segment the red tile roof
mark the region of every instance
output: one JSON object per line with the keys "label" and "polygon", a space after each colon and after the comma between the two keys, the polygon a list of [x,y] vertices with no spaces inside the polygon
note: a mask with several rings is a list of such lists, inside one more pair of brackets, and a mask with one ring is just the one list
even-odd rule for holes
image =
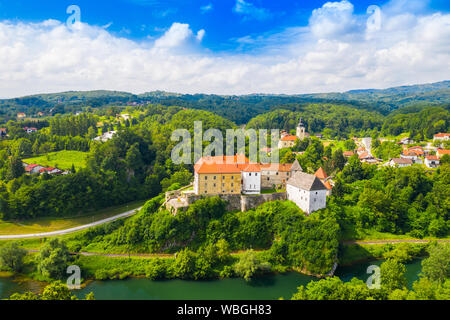
{"label": "red tile roof", "polygon": [[439,158],[435,155],[429,155],[425,157],[427,158],[425,159],[430,160],[439,160]]}
{"label": "red tile roof", "polygon": [[439,134],[435,134],[434,137],[438,138],[442,138],[448,136],[450,137],[450,133],[437,133]]}
{"label": "red tile roof", "polygon": [[320,167],[315,173],[314,175],[320,179],[326,179],[328,177],[326,173],[322,167]]}
{"label": "red tile roof", "polygon": [[344,151],[343,154],[344,156],[349,157],[353,156],[354,154],[354,152],[352,151]]}
{"label": "red tile roof", "polygon": [[244,169],[243,171],[246,172],[259,172],[261,171],[261,167],[260,164],[255,164],[254,163],[247,165]]}
{"label": "red tile roof", "polygon": [[297,138],[297,136],[290,135],[286,135],[282,137],[281,140],[282,141],[295,141]]}

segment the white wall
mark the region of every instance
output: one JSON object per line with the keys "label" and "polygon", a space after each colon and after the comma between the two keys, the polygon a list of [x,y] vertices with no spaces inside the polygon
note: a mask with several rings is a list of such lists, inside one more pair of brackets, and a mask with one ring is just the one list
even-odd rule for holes
{"label": "white wall", "polygon": [[242,191],[245,193],[259,194],[261,190],[261,172],[242,172],[242,180],[243,178]]}
{"label": "white wall", "polygon": [[286,191],[287,193],[287,198],[295,203],[301,209],[306,213],[309,214],[315,211],[326,207],[326,194],[327,190],[309,191],[300,189],[287,183]]}

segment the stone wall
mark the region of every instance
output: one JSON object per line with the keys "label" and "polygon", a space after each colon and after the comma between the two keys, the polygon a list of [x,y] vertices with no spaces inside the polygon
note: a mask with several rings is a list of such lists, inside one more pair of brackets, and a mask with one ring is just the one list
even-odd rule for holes
{"label": "stone wall", "polygon": [[277,193],[266,194],[252,195],[241,195],[241,206],[240,210],[242,211],[246,211],[255,208],[264,203],[269,201],[282,200],[286,200],[287,198],[286,192],[279,192]]}

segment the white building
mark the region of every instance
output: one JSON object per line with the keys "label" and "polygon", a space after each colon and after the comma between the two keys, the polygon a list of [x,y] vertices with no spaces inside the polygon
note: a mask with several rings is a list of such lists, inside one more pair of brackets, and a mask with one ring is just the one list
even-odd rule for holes
{"label": "white building", "polygon": [[411,166],[413,163],[414,162],[410,159],[400,158],[393,158],[388,162],[390,167],[404,167]]}
{"label": "white building", "polygon": [[259,164],[250,164],[241,172],[242,178],[242,192],[245,194],[260,194],[261,190],[261,169]]}
{"label": "white building", "polygon": [[292,177],[287,182],[286,191],[288,200],[293,201],[301,209],[308,214],[326,207],[327,188],[324,185],[316,176],[298,171],[294,173]]}
{"label": "white building", "polygon": [[104,142],[113,138],[113,136],[118,132],[116,131],[110,131],[106,132],[100,136],[94,138],[93,140],[96,141],[100,141]]}
{"label": "white building", "polygon": [[435,168],[439,166],[440,162],[439,158],[435,155],[429,155],[425,157],[425,165],[429,168]]}
{"label": "white building", "polygon": [[302,118],[300,118],[299,123],[296,129],[296,136],[301,140],[302,140],[307,136],[306,131],[306,129],[303,123],[302,122]]}
{"label": "white building", "polygon": [[433,138],[433,141],[446,141],[450,140],[450,133],[437,133],[439,134],[435,134]]}

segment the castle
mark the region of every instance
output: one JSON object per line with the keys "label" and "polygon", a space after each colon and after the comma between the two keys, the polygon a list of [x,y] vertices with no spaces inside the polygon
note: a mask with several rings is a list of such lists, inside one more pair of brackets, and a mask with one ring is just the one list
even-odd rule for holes
{"label": "castle", "polygon": [[[220,196],[229,199],[231,195],[241,196],[241,202],[243,201],[242,197],[248,195],[261,195],[263,189],[287,189],[283,194],[283,199],[291,200],[297,204],[307,214],[326,207],[326,197],[330,194],[331,186],[326,179],[327,177],[322,168],[317,171],[315,175],[304,173],[297,159],[291,164],[271,163],[273,164],[250,163],[249,159],[243,155],[236,155],[234,156],[209,156],[200,158],[194,166],[194,174],[193,193],[197,196]],[[263,201],[272,201],[264,198]]]}

